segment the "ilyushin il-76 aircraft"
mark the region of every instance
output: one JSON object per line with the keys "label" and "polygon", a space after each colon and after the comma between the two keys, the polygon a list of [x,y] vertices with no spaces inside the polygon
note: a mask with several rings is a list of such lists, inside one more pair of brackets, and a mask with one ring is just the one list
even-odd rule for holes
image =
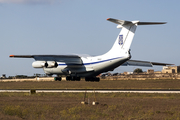
{"label": "ilyushin il-76 aircraft", "polygon": [[11,55],[8,57],[21,58],[35,58],[35,62],[31,63],[34,68],[43,68],[44,72],[49,75],[57,74],[56,75],[55,80],[57,80],[61,81],[62,77],[62,76],[66,76],[66,80],[75,80],[79,81],[82,77],[85,78],[85,81],[99,81],[100,79],[96,76],[104,72],[112,71],[116,68],[122,65],[126,65],[151,67],[154,65],[162,65],[160,66],[172,65],[170,64],[153,62],[134,60],[129,60],[131,59],[130,48],[136,29],[138,25],[150,25],[165,24],[165,22],[149,22],[131,21],[127,21],[110,18],[107,19],[107,20],[116,24],[117,24],[117,28],[121,28],[121,30],[114,44],[110,50],[106,53],[102,55],[96,56],[91,56],[69,55]]}

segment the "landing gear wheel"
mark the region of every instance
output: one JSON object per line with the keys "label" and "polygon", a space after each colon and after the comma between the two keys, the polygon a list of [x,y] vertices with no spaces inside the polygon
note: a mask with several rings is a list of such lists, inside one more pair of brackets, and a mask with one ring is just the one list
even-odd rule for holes
{"label": "landing gear wheel", "polygon": [[87,77],[86,76],[85,81],[90,82],[99,82],[100,80],[100,78],[94,77]]}
{"label": "landing gear wheel", "polygon": [[54,80],[57,81],[61,81],[63,79],[60,77],[54,77]]}
{"label": "landing gear wheel", "polygon": [[71,76],[67,76],[66,79],[68,81],[69,81],[73,78]]}
{"label": "landing gear wheel", "polygon": [[67,76],[66,79],[68,81],[80,81],[80,77],[72,76]]}
{"label": "landing gear wheel", "polygon": [[80,77],[76,77],[76,81],[80,81],[82,79]]}
{"label": "landing gear wheel", "polygon": [[96,79],[93,81],[98,82],[100,81],[100,78],[94,78]]}
{"label": "landing gear wheel", "polygon": [[74,81],[80,81],[80,77],[73,76],[72,79]]}

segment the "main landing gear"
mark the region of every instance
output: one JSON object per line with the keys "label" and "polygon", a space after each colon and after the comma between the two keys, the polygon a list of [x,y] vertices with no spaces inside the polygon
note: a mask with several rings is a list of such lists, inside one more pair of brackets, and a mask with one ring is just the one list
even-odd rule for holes
{"label": "main landing gear", "polygon": [[54,80],[57,81],[61,81],[63,79],[60,77],[54,77]]}
{"label": "main landing gear", "polygon": [[66,79],[66,81],[80,81],[81,78],[80,77],[72,76],[67,76]]}
{"label": "main landing gear", "polygon": [[99,82],[100,80],[100,78],[96,77],[85,77],[85,81],[90,82]]}
{"label": "main landing gear", "polygon": [[[88,82],[99,82],[100,80],[100,78],[96,77],[85,77],[85,81]],[[81,77],[73,76],[67,76],[66,79],[66,81],[80,81]],[[57,81],[61,81],[62,79],[62,77],[55,77],[54,80]]]}

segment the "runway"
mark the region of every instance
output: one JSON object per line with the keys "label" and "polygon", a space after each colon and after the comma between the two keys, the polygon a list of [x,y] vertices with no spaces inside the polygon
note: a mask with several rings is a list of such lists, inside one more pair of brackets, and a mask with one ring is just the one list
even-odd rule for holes
{"label": "runway", "polygon": [[[114,90],[110,89],[112,90],[98,89],[99,90],[87,89],[88,90],[84,89],[58,89],[54,90],[44,89],[39,89],[34,91],[36,91],[36,93],[44,93],[42,92],[47,93],[54,92],[58,93],[56,92],[64,93],[62,92],[67,93],[79,93],[83,92],[94,93],[92,92],[101,93],[180,93],[180,92],[179,88],[178,90],[165,89],[161,90],[157,89],[148,89],[144,90],[132,89],[134,90],[130,89],[132,90],[112,89]],[[0,92],[31,92],[31,90],[0,90]]]}

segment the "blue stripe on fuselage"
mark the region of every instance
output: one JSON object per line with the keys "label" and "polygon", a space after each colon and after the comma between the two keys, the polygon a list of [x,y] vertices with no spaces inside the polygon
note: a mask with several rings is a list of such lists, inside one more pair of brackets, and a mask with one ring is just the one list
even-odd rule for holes
{"label": "blue stripe on fuselage", "polygon": [[123,57],[116,57],[118,58],[107,59],[109,60],[104,60],[96,62],[89,63],[79,64],[57,64],[60,65],[75,65],[73,66],[78,65],[76,66],[81,65],[89,65],[96,64],[109,61],[121,58]]}

